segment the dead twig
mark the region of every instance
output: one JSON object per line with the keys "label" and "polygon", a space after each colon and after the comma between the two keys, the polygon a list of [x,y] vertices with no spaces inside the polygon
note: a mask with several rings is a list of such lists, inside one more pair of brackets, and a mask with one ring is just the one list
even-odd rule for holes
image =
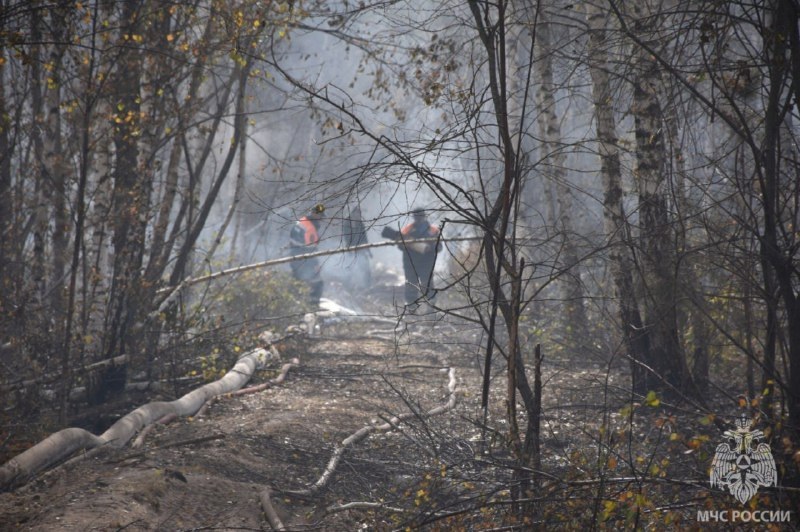
{"label": "dead twig", "polygon": [[386,510],[397,513],[406,513],[412,511],[407,509],[386,505],[385,503],[362,501],[354,501],[347,503],[330,505],[325,510],[326,515],[349,510],[376,510],[374,509]]}
{"label": "dead twig", "polygon": [[116,459],[107,461],[107,463],[113,464],[140,457],[145,455],[149,452],[157,450],[203,443],[223,439],[227,436],[223,433],[219,433],[200,437],[172,442],[171,442],[158,446],[152,448],[129,454],[123,457]]}
{"label": "dead twig", "polygon": [[299,496],[311,496],[323,488],[328,484],[343,456],[346,449],[350,446],[360,442],[374,432],[386,432],[395,428],[397,424],[407,419],[419,417],[426,418],[441,414],[454,408],[457,401],[456,387],[457,383],[454,367],[442,369],[448,373],[448,399],[446,403],[432,409],[421,415],[413,412],[408,412],[394,416],[381,425],[368,425],[358,430],[337,444],[327,466],[318,480],[306,489],[300,490],[286,491],[286,493]]}

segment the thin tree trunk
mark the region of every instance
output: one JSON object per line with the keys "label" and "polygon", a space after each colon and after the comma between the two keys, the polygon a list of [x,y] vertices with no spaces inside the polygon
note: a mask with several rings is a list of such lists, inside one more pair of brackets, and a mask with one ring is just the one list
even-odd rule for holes
{"label": "thin tree trunk", "polygon": [[[677,307],[677,272],[674,248],[674,233],[669,213],[665,177],[668,173],[663,135],[664,124],[661,105],[658,97],[661,80],[658,65],[647,51],[637,47],[634,57],[635,77],[633,87],[632,112],[635,124],[636,156],[636,172],[639,196],[639,217],[642,275],[645,311],[644,325],[649,331],[649,356],[645,362],[653,371],[646,372],[644,382],[639,382],[637,392],[645,393],[651,390],[659,390],[670,393],[691,392],[689,373],[684,351],[678,336]],[[650,14],[648,2],[636,2],[631,6],[642,39],[650,39],[658,23]]]}
{"label": "thin tree trunk", "polygon": [[644,370],[640,363],[648,360],[649,346],[648,332],[644,327],[635,293],[632,273],[634,269],[631,254],[630,230],[623,206],[623,192],[621,182],[621,164],[613,105],[613,95],[609,76],[610,68],[607,49],[608,13],[591,2],[586,4],[586,15],[590,31],[589,42],[589,68],[592,81],[592,93],[600,159],[600,171],[603,183],[604,195],[603,202],[604,230],[608,241],[610,268],[614,283],[624,347],[630,357],[634,389],[639,389],[639,383],[644,381]]}
{"label": "thin tree trunk", "polygon": [[[113,173],[114,185],[112,204],[115,215],[112,242],[114,249],[113,266],[103,350],[104,358],[127,354],[134,364],[139,356],[137,332],[133,330],[142,310],[141,270],[145,241],[145,228],[141,222],[147,208],[146,200],[150,184],[145,180],[146,175],[140,175],[138,138],[140,134],[141,81],[142,59],[140,50],[128,42],[120,57],[115,79],[119,102],[115,109],[113,139],[115,156]],[[107,370],[96,385],[90,403],[101,403],[122,390],[126,381],[127,367],[123,366]],[[141,22],[138,10],[141,5],[135,0],[125,0],[122,6],[122,20],[127,21],[123,31],[127,35],[138,35]]]}
{"label": "thin tree trunk", "polygon": [[[552,28],[544,9],[540,9],[537,15],[536,41],[535,45],[539,84],[536,96],[538,115],[539,135],[543,140],[542,144],[543,156],[549,160],[546,166],[549,170],[550,183],[545,184],[546,190],[554,189],[556,193],[555,215],[550,218],[557,232],[562,235],[563,249],[563,262],[567,273],[562,279],[564,319],[572,334],[577,339],[576,346],[584,343],[588,325],[584,303],[585,295],[580,276],[580,265],[574,239],[576,233],[573,226],[574,199],[572,191],[567,182],[566,158],[562,147],[563,143],[559,118],[556,110],[555,87],[553,71],[553,56]],[[547,203],[553,202],[551,197]]]}
{"label": "thin tree trunk", "polygon": [[[522,295],[522,277],[525,265],[518,252],[516,241],[516,229],[522,183],[517,147],[514,142],[522,123],[518,126],[518,131],[512,131],[509,116],[509,103],[511,99],[508,90],[509,76],[517,74],[508,70],[506,24],[508,3],[504,1],[491,5],[470,0],[469,6],[478,29],[479,36],[486,52],[492,107],[498,129],[498,145],[503,166],[503,180],[496,197],[491,200],[491,210],[485,219],[484,248],[484,260],[491,287],[490,291],[491,299],[482,401],[485,413],[488,402],[488,381],[495,341],[496,321],[499,313],[507,335],[505,347],[507,392],[506,400],[509,429],[508,437],[520,469],[514,474],[521,490],[527,491],[531,487],[530,462],[533,458],[527,455],[525,450],[535,450],[539,444],[527,440],[531,437],[539,437],[533,422],[539,415],[535,412],[536,402],[526,374],[519,338],[519,323]],[[517,391],[520,395],[527,415],[526,441],[522,441],[518,428]],[[525,117],[524,107],[519,116]]]}
{"label": "thin tree trunk", "polygon": [[[145,277],[150,283],[156,283],[161,277],[168,261],[172,245],[167,245],[166,237],[175,200],[178,190],[180,160],[184,147],[180,140],[185,131],[186,125],[195,112],[199,110],[197,105],[191,104],[181,113],[177,128],[181,132],[174,138],[166,173],[166,182],[163,187],[164,192],[159,201],[159,209],[153,228],[152,242]],[[197,59],[192,70],[189,85],[185,99],[190,102],[198,102],[198,95],[205,73],[205,63],[208,53],[202,53]],[[201,42],[208,43],[214,27],[214,17],[208,17]]]}
{"label": "thin tree trunk", "polygon": [[[706,317],[707,313],[706,303],[703,297],[703,288],[696,272],[702,261],[702,256],[688,248],[687,233],[697,234],[701,229],[688,214],[693,211],[686,194],[685,176],[687,175],[685,160],[678,131],[678,109],[671,107],[666,112],[664,123],[668,135],[671,157],[675,170],[675,181],[672,191],[679,218],[676,224],[676,245],[677,253],[681,253],[682,257],[677,266],[678,276],[681,280],[678,286],[680,293],[685,295],[690,305],[683,305],[678,309],[680,321],[691,324],[693,351],[691,370],[691,376],[699,392],[704,395],[708,390],[709,383],[710,331]],[[665,101],[672,101],[667,95]]]}
{"label": "thin tree trunk", "polygon": [[[238,154],[238,167],[233,196],[230,206],[213,242],[206,255],[206,261],[210,262],[220,244],[229,225],[237,212],[245,179],[246,167],[247,125],[247,120],[243,120],[239,122],[240,131],[233,133],[240,138]],[[235,110],[236,116],[246,116],[247,112],[246,105],[246,92],[244,87],[240,87],[237,96]]]}
{"label": "thin tree trunk", "polygon": [[[15,254],[14,247],[18,244],[17,225],[15,219],[13,184],[11,167],[12,149],[10,137],[11,118],[8,113],[6,101],[6,69],[0,68],[0,266],[0,316],[5,317],[0,327],[0,337],[9,338],[12,332],[8,330],[10,322],[15,321],[8,318],[17,314],[14,307],[16,299],[14,279],[20,278],[19,269],[15,264]],[[0,63],[6,61],[6,52],[3,40],[0,40]],[[0,34],[3,33],[5,20],[0,16]]]}
{"label": "thin tree trunk", "polygon": [[[786,233],[781,216],[781,172],[780,161],[786,154],[780,154],[781,132],[787,126],[783,121],[782,110],[785,106],[784,98],[790,98],[794,95],[784,85],[789,65],[785,60],[792,33],[797,31],[796,24],[797,10],[789,0],[776,0],[770,26],[776,38],[765,40],[765,55],[769,71],[767,101],[764,120],[764,138],[762,146],[760,172],[758,179],[761,205],[763,210],[763,233],[760,237],[760,256],[763,273],[767,312],[767,343],[765,347],[764,410],[777,418],[778,412],[771,412],[776,368],[776,347],[779,322],[778,310],[779,302],[783,302],[787,316],[789,337],[789,385],[786,392],[791,424],[795,434],[800,434],[800,394],[797,387],[800,383],[800,307],[796,293],[795,273],[796,269],[794,253],[784,251],[780,242],[779,231]],[[787,154],[792,152],[792,148],[786,145],[785,150]],[[793,178],[792,172],[788,171],[788,179]],[[795,54],[800,54],[800,50],[791,50]],[[790,228],[795,220],[789,220]]]}

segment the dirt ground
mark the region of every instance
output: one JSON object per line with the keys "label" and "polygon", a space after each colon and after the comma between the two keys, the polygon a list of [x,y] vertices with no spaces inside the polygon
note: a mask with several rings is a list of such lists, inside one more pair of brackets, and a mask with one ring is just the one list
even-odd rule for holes
{"label": "dirt ground", "polygon": [[[389,289],[370,306],[362,302],[361,316],[327,319],[316,336],[297,338],[279,345],[283,363],[297,356],[301,364],[291,369],[283,382],[256,393],[218,399],[204,415],[155,427],[142,449],[109,450],[49,471],[15,492],[0,494],[0,522],[3,530],[270,530],[259,498],[267,487],[281,521],[291,530],[385,530],[415,528],[432,516],[451,512],[455,520],[465,507],[464,501],[507,497],[510,454],[498,435],[504,432],[503,378],[498,364],[492,390],[493,406],[483,432],[480,427],[481,335],[477,327],[433,312],[397,318],[397,308],[388,303],[398,295]],[[543,370],[545,414],[541,430],[545,468],[553,474],[571,474],[578,454],[597,455],[596,434],[604,413],[615,412],[625,405],[626,368],[589,355],[580,359],[556,351],[546,354]],[[388,431],[378,431],[348,448],[326,486],[311,495],[297,495],[319,480],[338,443],[365,426],[382,424],[392,416],[417,413]],[[448,402],[448,367],[456,371],[456,408],[429,419],[423,413]],[[257,374],[251,385],[274,379],[279,363]],[[462,529],[491,529],[492,515],[481,525],[463,519]]]}

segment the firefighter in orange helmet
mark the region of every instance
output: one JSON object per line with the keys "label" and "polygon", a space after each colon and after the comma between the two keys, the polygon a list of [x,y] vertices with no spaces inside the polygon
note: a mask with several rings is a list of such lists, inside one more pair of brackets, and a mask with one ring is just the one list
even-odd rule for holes
{"label": "firefighter in orange helmet", "polygon": [[[322,204],[317,204],[309,214],[300,218],[292,227],[289,237],[290,241],[289,246],[290,255],[295,256],[310,253],[316,250],[320,240],[319,234],[325,209]],[[290,262],[293,276],[298,280],[306,284],[309,288],[309,300],[313,305],[318,306],[323,290],[324,283],[320,275],[321,263],[317,258],[307,258]]]}

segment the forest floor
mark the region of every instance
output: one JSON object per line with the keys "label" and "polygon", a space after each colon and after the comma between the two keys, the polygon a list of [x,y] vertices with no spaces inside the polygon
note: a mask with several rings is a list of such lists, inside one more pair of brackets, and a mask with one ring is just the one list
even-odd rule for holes
{"label": "forest floor", "polygon": [[[289,530],[385,530],[423,527],[433,529],[486,529],[513,522],[508,487],[513,474],[510,455],[501,435],[506,434],[503,367],[497,363],[491,391],[492,407],[482,431],[480,330],[451,318],[423,312],[398,318],[390,302],[400,291],[385,286],[358,303],[367,318],[339,318],[324,322],[318,335],[297,337],[277,346],[283,360],[257,374],[251,385],[274,378],[281,363],[299,358],[282,383],[256,393],[218,398],[202,416],[157,426],[140,449],[109,450],[51,470],[14,492],[0,494],[0,527],[5,530],[270,530],[259,497],[268,486],[279,517]],[[592,355],[576,358],[563,351],[552,354],[545,350],[542,443],[548,513],[538,515],[563,528],[608,518],[610,526],[631,519],[628,493],[645,494],[653,504],[636,503],[653,514],[661,503],[686,504],[688,513],[677,507],[668,523],[689,519],[703,494],[709,449],[713,455],[715,439],[675,428],[677,413],[643,411],[642,420],[625,430],[628,378],[625,364]],[[410,412],[418,414],[387,431],[376,431],[347,449],[327,485],[313,494],[297,495],[320,479],[337,444],[361,428]],[[456,371],[456,407],[428,419],[423,413],[448,402],[448,370]],[[627,457],[649,471],[659,495],[645,483],[635,483],[623,466]],[[490,511],[468,511],[483,505]],[[627,435],[627,444],[613,438]],[[598,487],[597,478],[609,481]]]}

